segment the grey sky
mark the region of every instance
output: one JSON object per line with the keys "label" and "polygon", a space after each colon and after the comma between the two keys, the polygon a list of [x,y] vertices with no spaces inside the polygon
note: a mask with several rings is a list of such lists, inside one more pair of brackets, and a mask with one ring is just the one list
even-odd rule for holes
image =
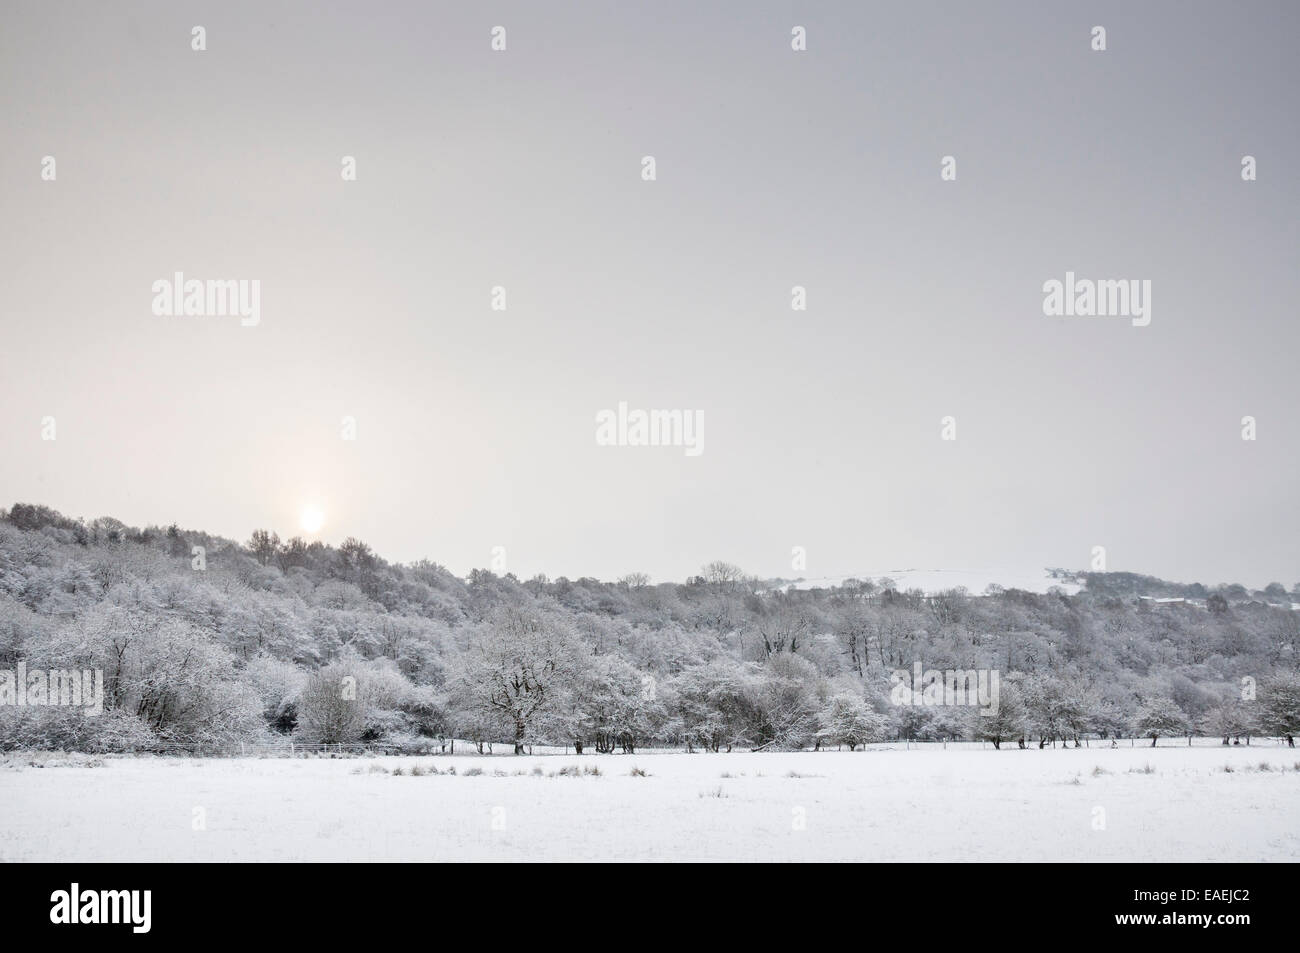
{"label": "grey sky", "polygon": [[[1087,566],[1092,546],[1105,545],[1110,567],[1202,582],[1300,580],[1296,347],[1300,14],[1295,4],[773,3],[46,4],[9,1],[0,15],[0,251],[3,255],[0,502],[41,501],[69,514],[198,527],[242,539],[258,525],[294,535],[305,502],[324,509],[326,541],[357,535],[389,559],[431,558],[463,573],[503,545],[516,574],[684,577],[716,557],[763,575],[790,575],[791,546],[807,548],[809,577],[892,567]],[[1042,283],[1070,270],[1083,277],[1151,279],[1153,320],[1044,317]],[[261,280],[261,321],[153,316],[151,283],[178,270],[193,278]],[[595,445],[595,414],[618,405],[703,410],[706,452]],[[491,286],[506,286],[508,311],[489,310]],[[790,51],[793,25],[808,28],[808,52]],[[641,156],[656,156],[658,181],[640,181]],[[488,49],[493,25],[507,27],[508,51]],[[808,288],[808,311],[790,310],[791,286]],[[1089,49],[1092,25],[1107,27],[1107,52]],[[357,157],[358,181],[341,181],[341,156]],[[957,181],[940,181],[940,158],[956,156]],[[357,441],[340,440],[341,416],[357,417]],[[1240,180],[1245,154],[1258,158],[1258,182]],[[207,51],[189,49],[193,25],[207,28]],[[957,418],[958,440],[939,440],[944,415]],[[1240,439],[1242,416],[1258,419],[1258,440]],[[57,158],[57,181],[40,180],[44,155]],[[57,441],[40,439],[44,416],[57,418]]]}

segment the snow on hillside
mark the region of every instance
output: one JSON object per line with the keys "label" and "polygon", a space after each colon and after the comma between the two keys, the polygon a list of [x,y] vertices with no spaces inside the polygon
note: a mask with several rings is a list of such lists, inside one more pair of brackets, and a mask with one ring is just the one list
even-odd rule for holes
{"label": "snow on hillside", "polygon": [[1045,594],[1052,586],[1058,586],[1068,594],[1076,594],[1083,588],[1080,583],[1053,577],[1047,569],[1030,570],[898,569],[839,576],[802,579],[786,585],[797,589],[830,588],[843,585],[849,579],[880,581],[885,578],[893,580],[895,588],[900,591],[919,589],[928,594],[964,587],[971,595],[981,595],[989,585],[998,585],[1005,589],[1016,589]]}

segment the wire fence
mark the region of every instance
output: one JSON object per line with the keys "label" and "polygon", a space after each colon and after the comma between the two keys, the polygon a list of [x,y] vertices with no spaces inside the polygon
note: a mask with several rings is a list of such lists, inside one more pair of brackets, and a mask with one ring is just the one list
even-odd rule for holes
{"label": "wire fence", "polygon": [[[93,747],[78,750],[88,754],[152,755],[202,757],[256,757],[279,758],[312,757],[350,757],[420,755],[451,753],[451,745],[435,741],[427,745],[402,745],[379,743],[325,743],[307,744],[295,742],[277,743],[221,742],[152,742],[147,744],[100,750]],[[8,749],[9,753],[40,752],[52,750],[52,748],[29,746]],[[462,746],[456,753],[474,750],[472,746],[467,749]]]}
{"label": "wire fence", "polygon": [[186,755],[212,757],[338,757],[420,755],[444,753],[450,746],[433,740],[427,745],[400,745],[376,742],[344,743],[249,743],[245,742],[208,744],[160,743],[137,749],[135,753],[150,753],[168,755]]}
{"label": "wire fence", "polygon": [[[511,754],[513,743],[478,743],[461,739],[429,739],[415,743],[362,742],[346,743],[252,742],[159,742],[110,750],[78,749],[87,754],[152,755],[185,757],[308,758],[328,758]],[[1162,738],[1153,747],[1149,738],[1083,739],[1083,748],[1190,747],[1222,749],[1227,746],[1217,737],[1197,736],[1193,738]],[[963,750],[993,749],[989,741],[924,741],[899,739],[856,746],[857,751],[948,749]],[[707,752],[707,748],[671,744],[640,747],[627,755],[644,755]],[[1249,748],[1294,747],[1293,743],[1283,738],[1254,736],[1235,743],[1232,747]],[[525,745],[525,753],[531,755],[577,755],[572,746]],[[52,748],[25,746],[0,752],[12,754],[47,752]],[[1037,741],[1021,746],[1011,740],[1002,742],[1002,749],[1039,748]],[[799,749],[811,754],[839,750],[840,746],[829,744],[817,749]],[[1079,748],[1077,743],[1051,742],[1048,747]],[[758,750],[747,746],[735,746],[735,752],[752,752]],[[597,755],[595,748],[585,746],[586,753]],[[724,746],[721,750],[730,753],[731,749]]]}

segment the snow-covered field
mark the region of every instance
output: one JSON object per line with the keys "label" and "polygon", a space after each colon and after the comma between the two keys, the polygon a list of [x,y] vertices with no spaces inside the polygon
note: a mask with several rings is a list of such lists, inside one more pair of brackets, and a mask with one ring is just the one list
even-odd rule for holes
{"label": "snow-covered field", "polygon": [[[496,756],[340,759],[192,759],[10,755],[0,761],[0,859],[8,861],[461,861],[465,860],[844,861],[1294,861],[1300,858],[1300,751],[1268,743],[1227,749],[1207,742],[1191,748],[1171,740],[1166,747],[994,750],[977,746],[878,746],[866,752]],[[559,775],[572,765],[600,768],[601,775]]]}

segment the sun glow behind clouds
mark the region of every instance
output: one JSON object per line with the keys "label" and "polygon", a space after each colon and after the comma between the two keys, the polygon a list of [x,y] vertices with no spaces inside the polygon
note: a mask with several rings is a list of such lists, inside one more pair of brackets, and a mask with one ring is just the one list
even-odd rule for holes
{"label": "sun glow behind clouds", "polygon": [[314,505],[308,504],[302,507],[300,515],[300,527],[305,533],[313,535],[319,532],[323,527],[325,518],[320,508]]}

